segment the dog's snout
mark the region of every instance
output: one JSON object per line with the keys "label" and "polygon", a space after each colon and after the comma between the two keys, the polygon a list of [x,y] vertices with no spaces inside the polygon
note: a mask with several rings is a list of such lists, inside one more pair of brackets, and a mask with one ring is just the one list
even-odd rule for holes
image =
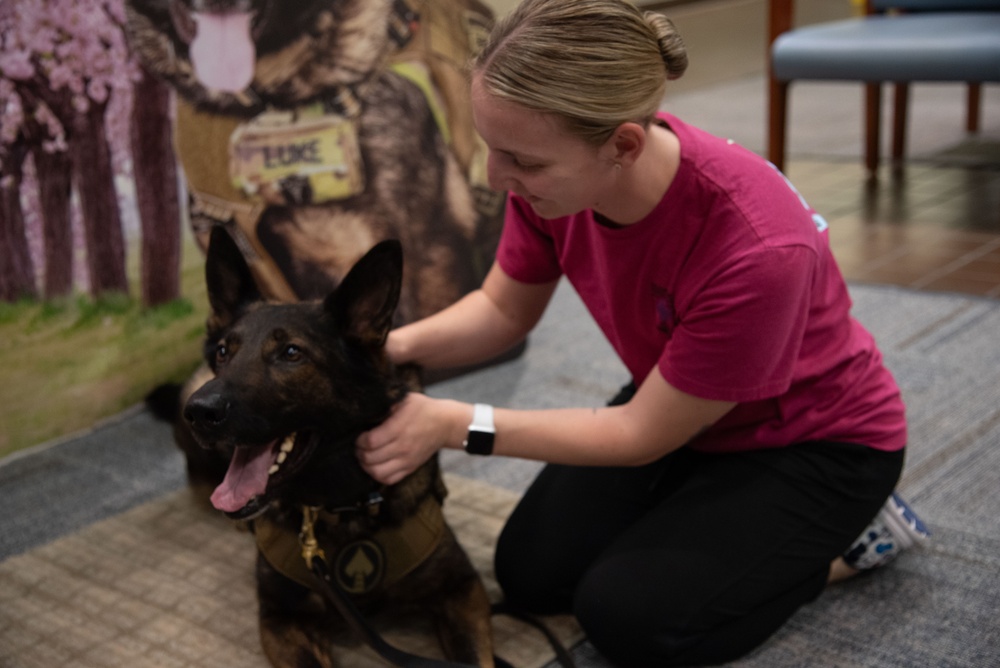
{"label": "dog's snout", "polygon": [[204,427],[211,428],[220,426],[226,421],[229,411],[229,403],[219,394],[214,393],[203,395],[194,394],[186,405],[184,411],[184,418],[191,424],[197,427]]}

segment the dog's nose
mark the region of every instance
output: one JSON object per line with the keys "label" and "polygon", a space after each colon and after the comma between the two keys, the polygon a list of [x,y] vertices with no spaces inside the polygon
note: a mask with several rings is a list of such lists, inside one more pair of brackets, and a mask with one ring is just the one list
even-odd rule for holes
{"label": "dog's nose", "polygon": [[185,420],[195,426],[212,428],[220,426],[226,421],[229,410],[229,403],[219,394],[215,393],[200,395],[196,393],[188,401],[183,412]]}

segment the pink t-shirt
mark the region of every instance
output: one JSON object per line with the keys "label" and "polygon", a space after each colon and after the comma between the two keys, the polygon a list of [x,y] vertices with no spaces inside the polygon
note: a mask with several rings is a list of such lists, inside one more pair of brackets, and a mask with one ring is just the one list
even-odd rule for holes
{"label": "pink t-shirt", "polygon": [[849,313],[852,301],[829,247],[827,225],[772,165],[748,150],[693,127],[666,113],[659,117],[680,139],[681,163],[675,179],[656,208],[642,221],[616,229],[596,222],[591,211],[551,220],[539,218],[522,198],[511,194],[497,258],[504,271],[519,282],[540,283],[566,276],[638,384],[656,367],[670,385],[701,398],[739,402],[725,417],[689,444],[693,449],[722,452],[779,447],[814,439],[857,443],[883,450],[898,450],[906,444],[905,410],[898,388],[869,333]]}

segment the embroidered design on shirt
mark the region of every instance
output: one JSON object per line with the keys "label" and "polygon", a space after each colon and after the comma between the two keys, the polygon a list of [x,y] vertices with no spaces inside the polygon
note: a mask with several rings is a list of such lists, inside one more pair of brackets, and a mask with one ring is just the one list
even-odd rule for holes
{"label": "embroidered design on shirt", "polygon": [[652,288],[654,308],[654,315],[657,329],[669,335],[672,333],[675,323],[675,310],[672,296],[665,289],[654,284]]}

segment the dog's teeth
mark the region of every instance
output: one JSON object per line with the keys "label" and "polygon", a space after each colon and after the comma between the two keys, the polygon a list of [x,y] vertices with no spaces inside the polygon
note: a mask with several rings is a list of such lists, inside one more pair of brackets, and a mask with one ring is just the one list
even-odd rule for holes
{"label": "dog's teeth", "polygon": [[291,452],[294,446],[294,436],[292,435],[287,437],[282,443],[280,447],[280,452],[287,453]]}
{"label": "dog's teeth", "polygon": [[280,468],[278,464],[273,464],[269,469],[267,474],[272,475],[276,473]]}
{"label": "dog's teeth", "polygon": [[288,453],[287,451],[280,451],[276,459],[277,463],[278,464],[282,464],[287,459]]}

